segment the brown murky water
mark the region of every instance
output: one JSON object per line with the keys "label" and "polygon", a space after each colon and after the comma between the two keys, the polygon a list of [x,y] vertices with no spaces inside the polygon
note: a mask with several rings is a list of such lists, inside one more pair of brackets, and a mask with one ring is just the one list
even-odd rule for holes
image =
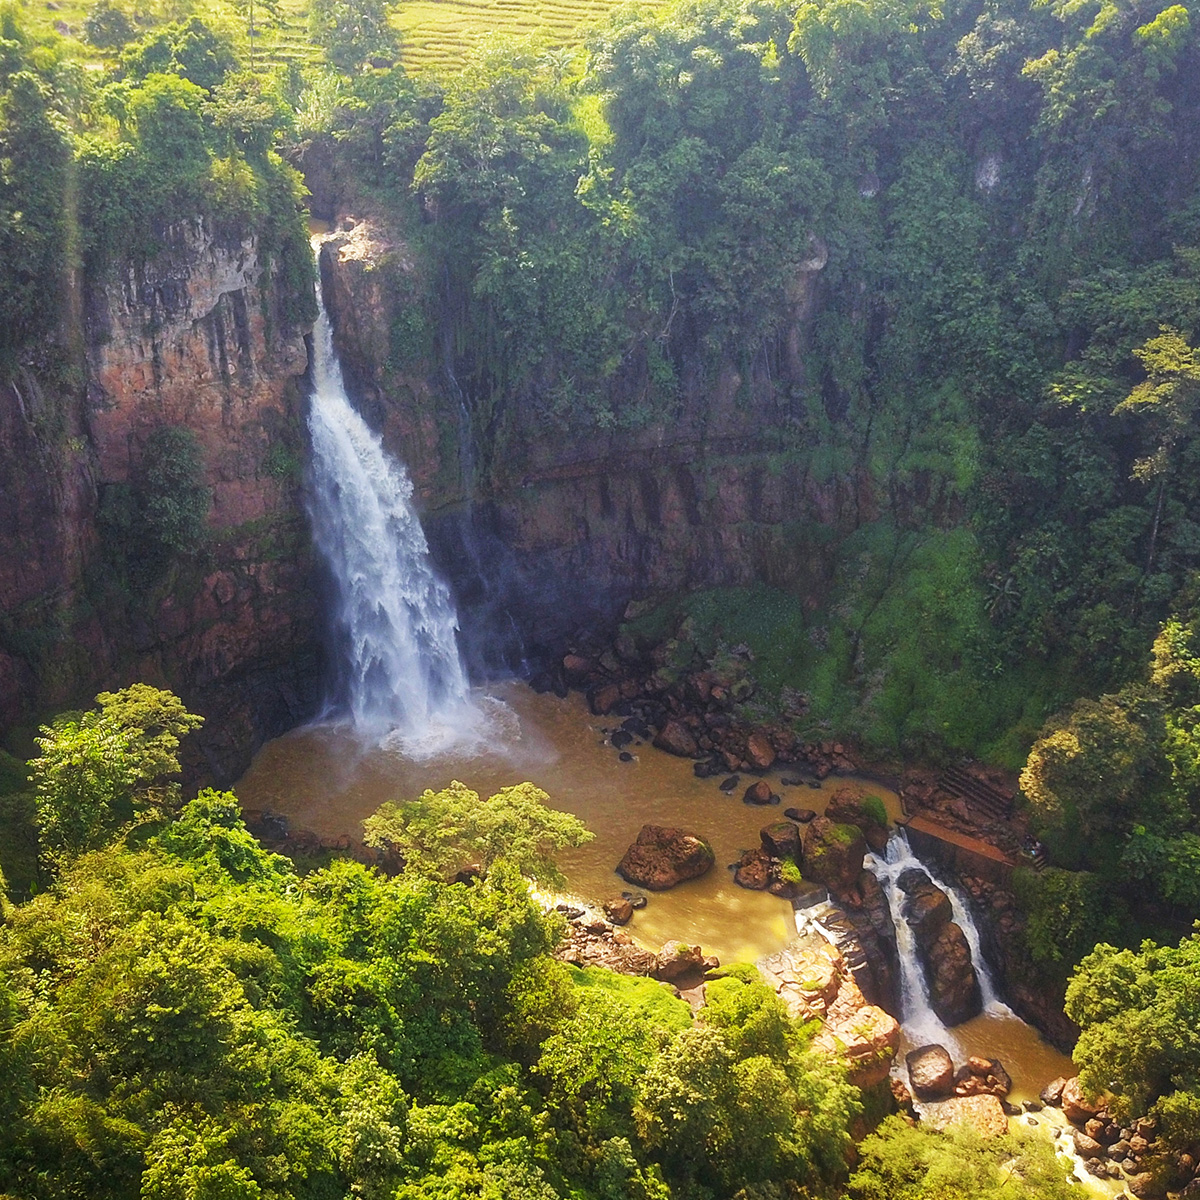
{"label": "brown murky water", "polygon": [[[415,760],[394,751],[364,747],[344,730],[309,726],[265,745],[235,790],[246,807],[284,812],[295,826],[330,835],[359,835],[359,822],[385,801],[410,798],[458,779],[486,797],[503,786],[529,780],[547,792],[552,806],[578,815],[595,835],[593,842],[559,856],[571,893],[598,902],[630,888],[613,869],[644,822],[683,826],[710,840],[718,862],[705,877],[650,896],[648,906],[635,914],[628,931],[652,950],[671,938],[702,946],[725,962],[750,961],[782,948],[796,932],[790,902],[736,887],[727,866],[746,848],[759,845],[759,830],[791,805],[823,812],[831,794],[848,780],[833,777],[818,787],[782,785],[792,770],[772,771],[767,777],[784,801],[779,808],[742,805],[740,796],[750,777],[730,796],[719,791],[720,778],[697,780],[689,763],[643,744],[626,747],[634,761],[623,762],[603,734],[620,720],[592,716],[581,696],[538,695],[519,683],[493,686],[486,701],[496,733],[478,746]],[[972,1052],[1002,1059],[1014,1079],[1014,1101],[1031,1098],[1046,1081],[1060,1074],[1074,1074],[1069,1060],[1040,1039],[1034,1030],[1013,1017],[986,1014],[954,1030],[957,1062]],[[893,817],[900,812],[896,794],[871,783]]]}

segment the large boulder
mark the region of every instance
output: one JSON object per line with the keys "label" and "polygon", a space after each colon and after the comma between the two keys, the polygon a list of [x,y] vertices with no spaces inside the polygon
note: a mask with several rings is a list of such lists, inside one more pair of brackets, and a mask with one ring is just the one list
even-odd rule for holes
{"label": "large boulder", "polygon": [[656,964],[650,973],[652,978],[662,981],[674,983],[682,979],[700,975],[704,972],[706,964],[701,947],[670,940],[663,945],[657,957]]}
{"label": "large boulder", "polygon": [[[861,786],[852,784],[838,788],[833,794],[826,808],[826,814],[832,821],[856,825],[862,830],[869,846],[875,853],[882,853],[886,846],[889,835],[887,822],[879,820],[882,803],[877,797],[871,796],[868,800],[868,791]],[[886,818],[885,808],[882,815]]]}
{"label": "large boulder", "polygon": [[677,884],[703,875],[713,866],[714,856],[711,846],[698,835],[682,829],[647,824],[642,827],[635,843],[629,847],[615,870],[628,881],[653,891],[667,890]]}
{"label": "large boulder", "polygon": [[750,890],[767,890],[774,878],[771,858],[764,850],[752,849],[744,852],[740,860],[735,866],[734,883],[741,887]]}
{"label": "large boulder", "polygon": [[743,796],[743,803],[751,805],[764,805],[780,803],[780,797],[772,791],[770,785],[764,780],[759,780],[747,788]]}
{"label": "large boulder", "polygon": [[978,978],[973,966],[969,944],[961,927],[954,921],[942,927],[931,944],[924,948],[923,962],[930,995],[930,1005],[944,1024],[950,1026],[959,1024],[979,1014],[982,1009],[982,999]]}
{"label": "large boulder", "polygon": [[901,913],[913,931],[919,946],[928,946],[933,943],[942,929],[953,920],[953,909],[948,895],[934,884],[924,872],[918,872],[923,877],[919,880],[910,878],[917,871],[905,871],[898,882],[906,894]]}
{"label": "large boulder", "polygon": [[1069,1121],[1076,1124],[1084,1124],[1099,1111],[1100,1103],[1087,1097],[1081,1088],[1078,1075],[1067,1080],[1062,1089],[1060,1101],[1064,1114]]}
{"label": "large boulder", "polygon": [[954,1088],[954,1067],[952,1058],[946,1049],[938,1044],[930,1044],[918,1048],[908,1053],[905,1060],[913,1093],[920,1100],[935,1100],[951,1096]]}
{"label": "large boulder", "polygon": [[776,757],[776,752],[769,737],[761,732],[753,732],[746,740],[746,758],[752,769],[766,771],[774,764]]}
{"label": "large boulder", "polygon": [[801,857],[802,845],[799,827],[790,821],[777,821],[763,828],[760,832],[760,837],[764,851],[769,855],[780,860],[790,860],[798,863]]}
{"label": "large boulder", "polygon": [[943,1131],[953,1124],[966,1124],[975,1130],[981,1137],[988,1138],[1004,1135],[1008,1129],[1008,1119],[1000,1100],[991,1094],[967,1097],[956,1097],[922,1105],[921,1123],[937,1131]]}
{"label": "large boulder", "polygon": [[698,752],[698,745],[691,731],[680,721],[673,719],[666,722],[662,729],[655,737],[653,741],[654,746],[669,753],[682,757],[695,757]]}
{"label": "large boulder", "polygon": [[867,848],[862,832],[856,826],[836,823],[821,815],[806,827],[803,839],[803,863],[805,876],[826,886],[835,894],[845,894],[854,887],[862,870]]}

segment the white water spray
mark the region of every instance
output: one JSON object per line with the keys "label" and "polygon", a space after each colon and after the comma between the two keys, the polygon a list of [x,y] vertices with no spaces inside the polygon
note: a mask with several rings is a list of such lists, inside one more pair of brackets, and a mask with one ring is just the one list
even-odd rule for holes
{"label": "white water spray", "polygon": [[345,700],[355,730],[415,757],[424,757],[458,743],[479,730],[480,714],[469,697],[469,686],[457,644],[457,616],[448,587],[433,570],[423,530],[410,502],[414,486],[402,464],[394,460],[348,401],[318,278],[316,290],[319,314],[314,330],[313,392],[308,423],[313,447],[311,509],[316,544],[331,572],[337,588],[336,623],[344,640]]}
{"label": "white water spray", "polygon": [[930,1005],[928,987],[916,953],[916,939],[902,912],[905,896],[897,882],[900,875],[907,869],[921,869],[950,899],[954,920],[962,929],[971,951],[974,968],[979,981],[984,1011],[994,1015],[1013,1016],[1011,1010],[1000,999],[982,951],[980,935],[969,906],[955,888],[942,881],[912,850],[905,831],[897,830],[891,835],[882,858],[869,854],[866,864],[876,875],[887,899],[896,931],[901,974],[901,1024],[912,1045],[940,1043],[955,1057],[964,1053],[952,1030],[944,1024]]}

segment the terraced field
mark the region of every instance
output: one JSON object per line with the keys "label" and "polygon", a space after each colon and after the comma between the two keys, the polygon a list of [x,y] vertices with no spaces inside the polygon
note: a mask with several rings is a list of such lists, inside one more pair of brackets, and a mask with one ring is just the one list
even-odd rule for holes
{"label": "terraced field", "polygon": [[394,23],[402,34],[403,60],[412,71],[452,70],[461,65],[471,48],[489,34],[544,37],[553,46],[576,40],[582,31],[604,18],[621,0],[403,0],[395,9]]}
{"label": "terraced field", "polygon": [[[393,22],[402,36],[402,59],[412,71],[457,70],[480,40],[490,35],[539,36],[553,46],[575,41],[585,29],[603,19],[622,0],[402,0],[393,8]],[[320,52],[307,37],[307,0],[282,0],[277,21],[259,9],[254,47],[255,65],[309,64],[320,60]],[[56,30],[82,40],[83,21],[91,5],[89,0],[18,0],[26,23],[34,32]],[[247,0],[207,0],[193,10],[215,25],[229,30],[246,52]],[[179,15],[188,4],[154,3],[154,23]],[[83,46],[82,55],[100,61],[104,57],[92,47]],[[661,0],[643,0],[654,5]]]}

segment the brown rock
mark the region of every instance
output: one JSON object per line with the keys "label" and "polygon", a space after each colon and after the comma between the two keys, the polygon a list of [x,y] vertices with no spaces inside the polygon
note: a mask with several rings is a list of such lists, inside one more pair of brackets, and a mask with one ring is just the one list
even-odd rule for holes
{"label": "brown rock", "polygon": [[739,886],[751,890],[766,890],[772,881],[773,874],[770,856],[764,850],[752,849],[745,852],[735,868],[734,882]]}
{"label": "brown rock", "polygon": [[953,909],[948,895],[927,879],[924,883],[916,884],[906,897],[901,911],[912,929],[919,945],[928,946],[936,939],[939,933],[953,918]]}
{"label": "brown rock", "polygon": [[868,848],[858,827],[834,823],[825,817],[818,817],[807,826],[803,839],[803,863],[805,876],[823,884],[836,894],[848,892],[854,887],[863,868],[863,861]]}
{"label": "brown rock", "polygon": [[593,690],[589,696],[589,706],[594,715],[607,715],[622,699],[619,684],[607,684]]}
{"label": "brown rock", "polygon": [[669,941],[663,945],[657,957],[656,965],[651,974],[653,978],[666,982],[674,983],[681,979],[694,975],[701,975],[705,969],[704,958],[701,947],[673,941]]}
{"label": "brown rock", "polygon": [[679,883],[705,874],[713,866],[714,854],[708,843],[697,835],[682,829],[646,824],[642,828],[635,843],[630,847],[616,868],[617,872],[630,882],[654,891],[666,890]]}
{"label": "brown rock", "polygon": [[777,821],[763,828],[760,832],[760,837],[764,851],[769,855],[780,860],[789,860],[799,863],[802,851],[802,847],[800,831],[796,825],[790,821]]}
{"label": "brown rock", "polygon": [[934,1100],[950,1096],[954,1088],[954,1068],[952,1058],[943,1046],[936,1044],[929,1044],[918,1048],[908,1053],[905,1059],[911,1086],[916,1097],[923,1100]]}
{"label": "brown rock", "polygon": [[814,820],[817,814],[814,810],[791,807],[784,810],[784,816],[791,820],[802,824],[806,824]]}
{"label": "brown rock", "polygon": [[971,1018],[981,1011],[982,1004],[978,979],[972,964],[969,945],[961,928],[953,921],[942,928],[932,943],[923,949],[922,955],[930,996],[930,1004],[944,1024],[952,1026]]}
{"label": "brown rock", "polygon": [[1140,1200],[1155,1200],[1166,1195],[1166,1186],[1156,1173],[1148,1172],[1141,1172],[1129,1178],[1127,1184],[1129,1191]]}
{"label": "brown rock", "polygon": [[752,768],[759,770],[767,770],[774,764],[776,757],[776,752],[769,738],[761,732],[754,732],[746,739],[746,757]]}
{"label": "brown rock", "polygon": [[764,805],[780,802],[780,798],[772,792],[769,784],[764,780],[759,780],[747,788],[743,796],[743,804]]}
{"label": "brown rock", "polygon": [[616,897],[605,902],[603,906],[606,915],[613,924],[622,926],[628,923],[632,917],[633,911],[632,903],[624,897]]}
{"label": "brown rock", "polygon": [[1073,1139],[1076,1153],[1085,1159],[1097,1158],[1104,1155],[1105,1149],[1098,1141],[1084,1132],[1076,1130]]}
{"label": "brown rock", "polygon": [[1061,1104],[1063,1090],[1066,1083],[1065,1077],[1059,1077],[1044,1086],[1039,1095],[1043,1104],[1056,1107]]}
{"label": "brown rock", "polygon": [[958,1097],[923,1104],[921,1114],[921,1123],[937,1131],[945,1131],[951,1124],[964,1123],[975,1129],[984,1138],[1000,1136],[1008,1131],[1008,1119],[998,1098],[989,1095]]}
{"label": "brown rock", "polygon": [[1099,1102],[1088,1099],[1081,1090],[1078,1075],[1066,1080],[1061,1095],[1061,1103],[1064,1114],[1071,1123],[1082,1124],[1095,1115],[1099,1107]]}
{"label": "brown rock", "polygon": [[698,752],[696,740],[689,729],[679,720],[669,719],[653,740],[654,746],[671,754],[682,757],[695,757]]}
{"label": "brown rock", "polygon": [[569,683],[578,684],[584,682],[595,669],[595,664],[589,659],[573,653],[567,653],[562,660],[562,667],[564,676]]}

